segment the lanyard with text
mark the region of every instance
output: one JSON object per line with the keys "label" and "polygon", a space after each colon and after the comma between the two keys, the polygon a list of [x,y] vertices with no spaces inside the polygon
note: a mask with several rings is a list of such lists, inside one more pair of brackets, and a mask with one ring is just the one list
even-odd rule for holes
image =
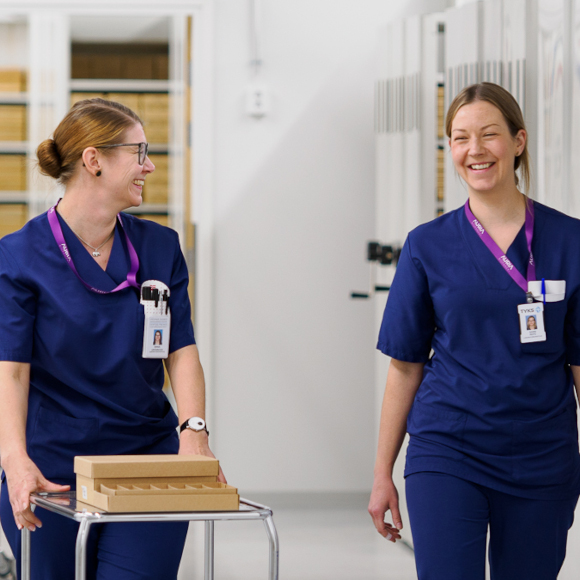
{"label": "lanyard with text", "polygon": [[532,252],[532,244],[534,224],[534,210],[533,201],[528,203],[525,218],[525,232],[529,254],[529,258],[527,270],[527,279],[518,271],[500,248],[491,237],[476,218],[469,208],[469,199],[464,206],[466,215],[472,227],[481,238],[483,242],[514,281],[528,294],[528,282],[536,279],[535,265]]}
{"label": "lanyard with text", "polygon": [[467,218],[474,230],[480,237],[482,241],[510,276],[526,294],[529,302],[518,306],[518,314],[520,322],[520,339],[522,343],[544,341],[546,340],[543,315],[543,304],[533,303],[533,299],[529,289],[529,281],[536,281],[536,270],[532,250],[532,244],[534,225],[534,207],[531,201],[526,204],[525,223],[525,232],[529,256],[526,279],[521,274],[476,218],[470,209],[468,200],[464,207]]}
{"label": "lanyard with text", "polygon": [[60,200],[48,212],[48,219],[51,230],[60,250],[69,266],[77,277],[86,288],[91,291],[100,294],[107,294],[116,292],[132,286],[138,290],[140,287],[136,280],[136,276],[139,269],[139,260],[136,251],[129,238],[125,230],[120,214],[116,215],[125,236],[130,257],[130,269],[127,275],[127,279],[111,291],[104,291],[96,288],[90,285],[81,277],[76,268],[64,237],[56,212],[56,208]]}

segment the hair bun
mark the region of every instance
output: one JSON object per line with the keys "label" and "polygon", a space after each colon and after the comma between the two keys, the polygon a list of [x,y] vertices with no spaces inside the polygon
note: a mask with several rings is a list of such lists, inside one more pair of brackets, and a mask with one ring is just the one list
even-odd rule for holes
{"label": "hair bun", "polygon": [[55,142],[54,140],[50,138],[42,142],[37,149],[37,157],[40,170],[43,174],[57,179],[60,177],[62,170],[62,161]]}

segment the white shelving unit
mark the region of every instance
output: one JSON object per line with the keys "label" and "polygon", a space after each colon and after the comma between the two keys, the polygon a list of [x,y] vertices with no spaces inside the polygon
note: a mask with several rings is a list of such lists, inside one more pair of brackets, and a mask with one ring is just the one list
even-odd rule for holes
{"label": "white shelving unit", "polygon": [[171,83],[167,80],[149,80],[127,79],[72,79],[70,82],[70,88],[72,92],[150,92],[169,93],[171,89]]}

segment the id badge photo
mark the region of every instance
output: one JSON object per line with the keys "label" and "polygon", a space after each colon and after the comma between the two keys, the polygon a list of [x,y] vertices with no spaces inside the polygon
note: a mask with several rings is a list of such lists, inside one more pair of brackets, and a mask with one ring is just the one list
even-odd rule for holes
{"label": "id badge photo", "polygon": [[521,343],[528,343],[546,341],[546,335],[544,321],[544,305],[541,303],[530,303],[517,306],[520,324],[520,337]]}
{"label": "id badge photo", "polygon": [[143,358],[158,358],[163,359],[168,357],[169,351],[170,330],[171,324],[171,315],[169,309],[168,302],[170,294],[169,288],[162,282],[155,280],[148,280],[141,285],[141,299],[140,301],[144,308],[145,318],[143,336],[143,347],[142,354]]}

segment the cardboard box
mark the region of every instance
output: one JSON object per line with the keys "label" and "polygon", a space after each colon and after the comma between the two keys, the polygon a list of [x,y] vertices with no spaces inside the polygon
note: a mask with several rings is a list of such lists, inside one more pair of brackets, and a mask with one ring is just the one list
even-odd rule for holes
{"label": "cardboard box", "polygon": [[140,116],[140,95],[136,93],[108,93],[106,99],[113,101],[118,102],[124,105]]}
{"label": "cardboard box", "polygon": [[0,204],[0,237],[21,229],[25,224],[28,218],[28,206],[25,204]]}
{"label": "cardboard box", "polygon": [[168,163],[169,159],[167,155],[157,154],[150,154],[149,158],[156,168],[154,172],[147,176],[143,190],[143,199],[144,203],[163,204],[168,204]]}
{"label": "cardboard box", "polygon": [[157,223],[164,226],[169,227],[169,216],[164,214],[148,214],[144,213],[137,216],[142,219],[146,219]]}
{"label": "cardboard box", "polygon": [[26,190],[26,155],[0,154],[0,190],[5,191],[22,191]]}
{"label": "cardboard box", "polygon": [[26,105],[0,105],[0,141],[26,141]]}
{"label": "cardboard box", "polygon": [[26,92],[26,72],[18,69],[0,69],[0,92]]}
{"label": "cardboard box", "polygon": [[141,455],[137,456],[75,456],[74,468],[77,475],[77,498],[83,502],[109,512],[128,512],[207,511],[229,511],[239,509],[239,496],[235,487],[217,482],[219,464],[217,460],[203,456],[153,455]]}

